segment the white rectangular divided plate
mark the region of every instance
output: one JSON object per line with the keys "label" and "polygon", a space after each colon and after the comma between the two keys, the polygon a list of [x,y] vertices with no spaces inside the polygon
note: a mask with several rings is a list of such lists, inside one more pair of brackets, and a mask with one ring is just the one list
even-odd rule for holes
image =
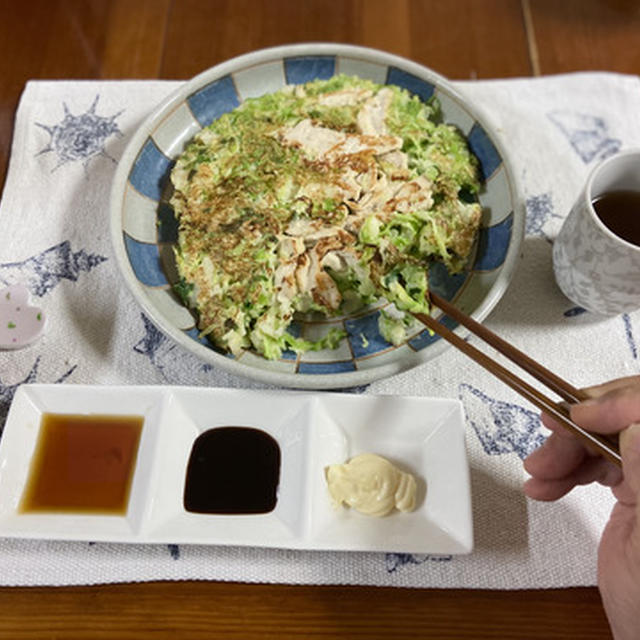
{"label": "white rectangular divided plate", "polygon": [[[459,401],[411,397],[149,386],[143,387],[62,385],[24,385],[16,392],[0,443],[0,537],[148,543],[239,545],[318,550],[322,549],[455,554],[471,552],[473,541],[469,472],[465,449],[463,412]],[[145,418],[127,516],[21,513],[17,509],[26,483],[43,413],[141,415]],[[281,471],[276,508],[269,513],[254,515],[212,515],[187,512],[182,505],[188,459],[195,439],[202,431],[219,426],[249,426],[264,430],[277,440],[281,450]],[[418,478],[418,499],[415,511],[374,518],[346,508],[335,509],[330,502],[323,469],[364,452],[378,453]]]}

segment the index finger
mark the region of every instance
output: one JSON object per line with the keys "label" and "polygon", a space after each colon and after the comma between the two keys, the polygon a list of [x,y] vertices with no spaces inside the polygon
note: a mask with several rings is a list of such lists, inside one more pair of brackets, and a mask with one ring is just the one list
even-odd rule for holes
{"label": "index finger", "polygon": [[[598,399],[614,391],[631,387],[636,387],[640,394],[640,375],[623,377],[581,389],[593,399]],[[574,438],[575,436],[560,423],[555,420],[551,415],[542,412],[541,417],[542,422],[547,428],[563,437]],[[567,402],[560,403],[564,405],[570,410],[575,406],[583,404],[578,402],[577,405],[572,405]],[[590,404],[590,400],[585,400],[584,404]],[[610,429],[606,429],[605,433],[609,433]],[[586,425],[579,425],[588,428]],[[572,413],[572,419],[577,422],[573,417]],[[597,426],[594,430],[598,431]]]}
{"label": "index finger", "polygon": [[594,398],[572,406],[570,411],[572,420],[589,431],[605,434],[617,433],[631,424],[640,421],[640,380],[620,386],[613,386]]}
{"label": "index finger", "polygon": [[634,375],[632,376],[622,377],[602,383],[598,385],[591,386],[584,389],[592,398],[597,398],[617,389],[627,387],[640,386],[640,375]]}

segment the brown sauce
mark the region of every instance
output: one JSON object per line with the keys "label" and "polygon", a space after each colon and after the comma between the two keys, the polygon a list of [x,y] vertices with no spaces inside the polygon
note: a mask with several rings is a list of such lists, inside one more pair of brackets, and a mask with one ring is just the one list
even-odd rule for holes
{"label": "brown sauce", "polygon": [[140,416],[74,415],[44,413],[42,417],[37,443],[20,509],[22,513],[47,512],[85,513],[112,515],[126,515],[141,432],[144,418]]}
{"label": "brown sauce", "polygon": [[594,199],[592,204],[600,220],[616,235],[630,243],[640,246],[640,191],[621,191],[606,192]]}
{"label": "brown sauce", "polygon": [[210,429],[199,435],[194,442],[187,468],[184,495],[184,508],[191,512],[213,514],[258,514],[271,512],[276,506],[280,473],[281,451],[275,439],[262,430],[248,427],[227,426]]}

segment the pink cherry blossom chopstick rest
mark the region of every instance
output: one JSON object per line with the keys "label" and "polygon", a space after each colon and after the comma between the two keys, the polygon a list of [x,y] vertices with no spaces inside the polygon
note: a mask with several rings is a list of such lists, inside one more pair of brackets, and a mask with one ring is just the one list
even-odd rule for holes
{"label": "pink cherry blossom chopstick rest", "polygon": [[45,326],[45,314],[41,308],[29,305],[29,292],[27,288],[21,285],[13,285],[0,290],[0,349],[18,349],[33,343],[43,334]]}

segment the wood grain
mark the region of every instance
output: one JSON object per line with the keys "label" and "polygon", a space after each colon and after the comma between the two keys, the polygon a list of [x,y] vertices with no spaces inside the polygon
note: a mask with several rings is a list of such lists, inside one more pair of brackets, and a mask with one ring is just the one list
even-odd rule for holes
{"label": "wood grain", "polygon": [[161,75],[165,77],[188,77],[229,57],[260,48],[290,43],[314,41],[343,42],[379,48],[408,57],[452,78],[489,77],[503,77],[531,74],[520,0],[457,0],[453,2],[434,2],[430,0],[340,0],[306,0],[302,2],[287,0],[220,0],[214,4],[195,0],[174,0],[167,32],[167,45]]}
{"label": "wood grain", "polygon": [[296,638],[355,638],[407,640],[420,637],[444,640],[480,640],[484,638],[501,638],[606,640],[610,635],[595,589],[573,589],[557,591],[485,591],[261,585],[187,582],[183,583],[152,583],[133,585],[106,585],[91,587],[0,589],[0,637],[15,640],[39,640],[43,638],[76,640],[118,638],[160,638],[187,640],[203,638],[276,638],[284,640]]}
{"label": "wood grain", "polygon": [[315,41],[352,42],[351,32],[355,23],[354,2],[347,0],[338,3],[333,0],[306,0],[302,3],[289,0],[220,0],[208,3],[197,0],[174,0],[167,31],[166,46],[161,75],[168,78],[182,78],[189,77],[228,58],[260,48],[298,42]]}
{"label": "wood grain", "polygon": [[20,95],[26,82],[33,78],[56,77],[95,77],[99,70],[99,53],[102,37],[98,26],[104,19],[104,3],[93,3],[89,11],[80,15],[73,11],[70,3],[39,0],[33,0],[28,3],[3,0],[0,4],[0,102],[0,174],[4,177],[13,127],[13,119]]}
{"label": "wood grain", "polygon": [[123,78],[158,78],[160,71],[166,30],[171,0],[111,0],[107,22],[104,28],[105,34],[104,49],[100,69],[100,77],[112,79]]}
{"label": "wood grain", "polygon": [[525,28],[520,0],[458,0],[454,2],[413,2],[410,23],[411,57],[416,60],[453,79],[496,78],[531,75],[531,67],[528,53]]}
{"label": "wood grain", "polygon": [[635,0],[527,0],[530,4],[532,22],[541,74],[563,73],[584,70],[597,70],[636,74],[640,73],[640,4]]}

